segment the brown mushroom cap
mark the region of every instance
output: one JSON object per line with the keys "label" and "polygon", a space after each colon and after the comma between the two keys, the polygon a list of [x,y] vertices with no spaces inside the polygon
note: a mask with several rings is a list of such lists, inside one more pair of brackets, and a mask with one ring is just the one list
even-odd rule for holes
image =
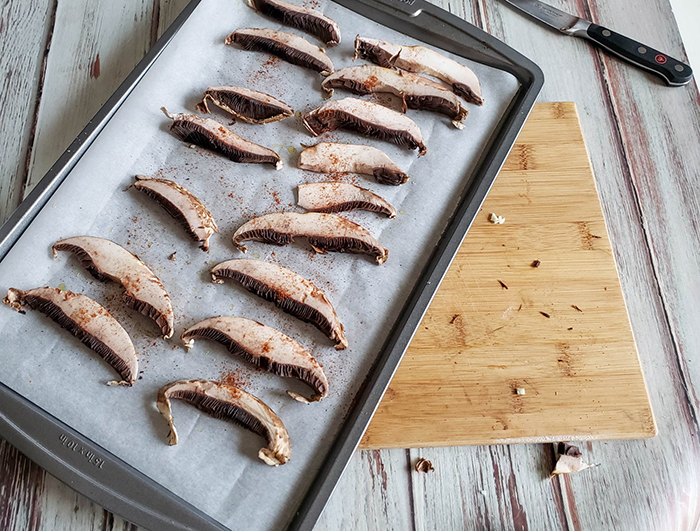
{"label": "brown mushroom cap", "polygon": [[321,40],[329,46],[333,46],[339,44],[341,40],[340,30],[336,22],[317,10],[299,6],[280,0],[249,0],[249,5],[257,11],[284,24],[295,28],[315,36]]}
{"label": "brown mushroom cap", "polygon": [[221,86],[219,87],[211,87],[206,90],[202,102],[197,105],[197,110],[206,114],[210,113],[207,102],[209,101],[241,120],[248,123],[261,124],[275,122],[294,115],[294,111],[289,105],[267,94],[242,87]]}
{"label": "brown mushroom cap", "polygon": [[11,287],[2,302],[22,313],[22,306],[26,305],[46,315],[77,338],[104,359],[123,379],[119,382],[110,382],[110,385],[125,385],[130,386],[135,382],[138,372],[138,361],[133,344],[128,334],[113,316],[101,305],[87,296],[48,287],[44,287],[23,291]]}
{"label": "brown mushroom cap", "polygon": [[259,450],[258,457],[267,464],[273,466],[284,464],[291,458],[291,447],[288,433],[283,423],[273,410],[256,397],[238,388],[207,380],[182,380],[167,384],[158,391],[157,408],[167,421],[170,427],[169,444],[174,446],[179,441],[172,414],[171,399],[178,399],[188,402],[204,412],[216,418],[230,420],[250,430],[266,439],[268,446]]}
{"label": "brown mushroom cap", "polygon": [[396,209],[384,199],[370,191],[352,184],[335,182],[316,183],[298,185],[298,205],[307,210],[315,212],[341,212],[359,209],[384,214],[391,218],[396,217]]}

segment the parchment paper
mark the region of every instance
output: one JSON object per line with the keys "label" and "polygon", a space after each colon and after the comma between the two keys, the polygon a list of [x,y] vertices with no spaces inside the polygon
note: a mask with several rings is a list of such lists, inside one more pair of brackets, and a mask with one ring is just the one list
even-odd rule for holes
{"label": "parchment paper", "polygon": [[[191,112],[207,86],[236,85],[262,90],[305,112],[323,103],[320,74],[223,43],[225,37],[237,28],[264,27],[302,34],[259,15],[238,0],[204,0],[0,266],[1,287],[26,289],[48,285],[86,294],[106,306],[131,334],[138,352],[142,376],[131,389],[104,385],[116,375],[105,362],[44,316],[31,310],[24,315],[0,307],[3,344],[0,354],[0,380],[218,520],[236,530],[276,529],[285,525],[304,494],[335,435],[360,384],[376,356],[457,203],[486,140],[519,86],[511,75],[477,64],[470,64],[482,82],[485,106],[470,105],[465,130],[459,131],[442,115],[413,110],[407,114],[420,125],[429,150],[425,158],[395,145],[337,131],[316,140],[307,133],[298,117],[263,126],[238,123],[231,126],[234,133],[279,151],[286,166],[279,172],[268,166],[235,163],[199,148],[187,147],[169,132],[170,121],[158,109],[164,105],[172,112]],[[346,217],[363,225],[391,252],[387,262],[379,267],[362,255],[313,255],[303,240],[285,248],[250,242],[247,257],[271,260],[296,271],[326,291],[345,327],[350,349],[337,352],[323,334],[229,282],[222,286],[211,284],[208,269],[220,261],[243,256],[230,242],[235,229],[253,216],[278,211],[297,210],[295,188],[300,183],[326,180],[324,176],[295,169],[301,144],[314,144],[322,139],[377,145],[412,176],[408,184],[397,187],[379,185],[369,178],[353,176],[343,178],[379,193],[400,211],[394,221],[366,212],[349,213]],[[182,348],[178,335],[197,320],[216,315],[233,315],[256,319],[297,339],[321,362],[331,383],[330,397],[308,406],[291,400],[283,391],[311,392],[304,384],[255,370],[214,342],[199,341],[188,355]],[[265,465],[255,455],[265,441],[245,429],[209,417],[179,401],[174,402],[175,421],[181,438],[177,447],[166,444],[167,425],[154,407],[158,388],[174,379],[222,379],[238,384],[270,405],[286,424],[293,444],[290,463],[276,468]],[[159,339],[156,324],[124,306],[118,284],[97,282],[66,252],[54,260],[49,249],[56,240],[80,234],[111,238],[143,259],[161,279],[174,302],[176,333],[171,341]],[[211,252],[206,255],[160,207],[140,192],[126,189],[138,172],[177,180],[204,201],[222,230],[211,239]],[[325,0],[312,3],[341,24],[342,45],[327,50],[337,69],[355,64],[351,60],[355,34],[406,44],[419,43]],[[214,111],[214,118],[229,124],[226,114]],[[351,96],[339,89],[334,98]],[[175,262],[167,259],[176,250]]]}

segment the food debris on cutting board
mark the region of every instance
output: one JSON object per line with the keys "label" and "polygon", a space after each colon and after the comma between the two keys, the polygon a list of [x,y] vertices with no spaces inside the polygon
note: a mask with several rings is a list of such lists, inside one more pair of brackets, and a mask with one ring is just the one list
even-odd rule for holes
{"label": "food debris on cutting board", "polygon": [[557,459],[555,467],[550,476],[551,478],[557,475],[575,473],[593,467],[599,466],[599,464],[588,464],[583,461],[582,454],[578,447],[563,442],[559,442],[556,449]]}
{"label": "food debris on cutting board", "polygon": [[494,224],[504,224],[506,220],[505,217],[498,215],[494,213],[491,213],[488,218],[489,221]]}
{"label": "food debris on cutting board", "polygon": [[531,263],[531,267],[535,268],[539,268],[541,264],[541,261],[539,260],[535,260]]}
{"label": "food debris on cutting board", "polygon": [[428,473],[435,470],[431,462],[425,458],[421,458],[416,462],[415,467],[416,472]]}

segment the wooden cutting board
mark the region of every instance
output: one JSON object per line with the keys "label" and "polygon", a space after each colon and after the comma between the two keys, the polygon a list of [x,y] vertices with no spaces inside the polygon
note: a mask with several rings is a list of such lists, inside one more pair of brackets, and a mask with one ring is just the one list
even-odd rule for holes
{"label": "wooden cutting board", "polygon": [[[571,103],[537,103],[415,336],[361,443],[361,448],[392,448],[652,437],[656,428],[648,397],[575,104]],[[492,212],[505,217],[505,224],[493,224],[487,219]]]}

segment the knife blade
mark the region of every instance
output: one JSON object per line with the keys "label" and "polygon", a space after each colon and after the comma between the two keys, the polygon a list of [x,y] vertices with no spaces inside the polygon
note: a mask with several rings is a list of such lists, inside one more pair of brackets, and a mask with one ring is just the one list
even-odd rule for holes
{"label": "knife blade", "polygon": [[572,15],[538,0],[503,0],[541,22],[567,35],[582,38],[590,41],[609,52],[634,65],[662,77],[669,86],[681,86],[687,84],[692,78],[693,73],[690,66],[674,58],[651,47],[582,18]]}

